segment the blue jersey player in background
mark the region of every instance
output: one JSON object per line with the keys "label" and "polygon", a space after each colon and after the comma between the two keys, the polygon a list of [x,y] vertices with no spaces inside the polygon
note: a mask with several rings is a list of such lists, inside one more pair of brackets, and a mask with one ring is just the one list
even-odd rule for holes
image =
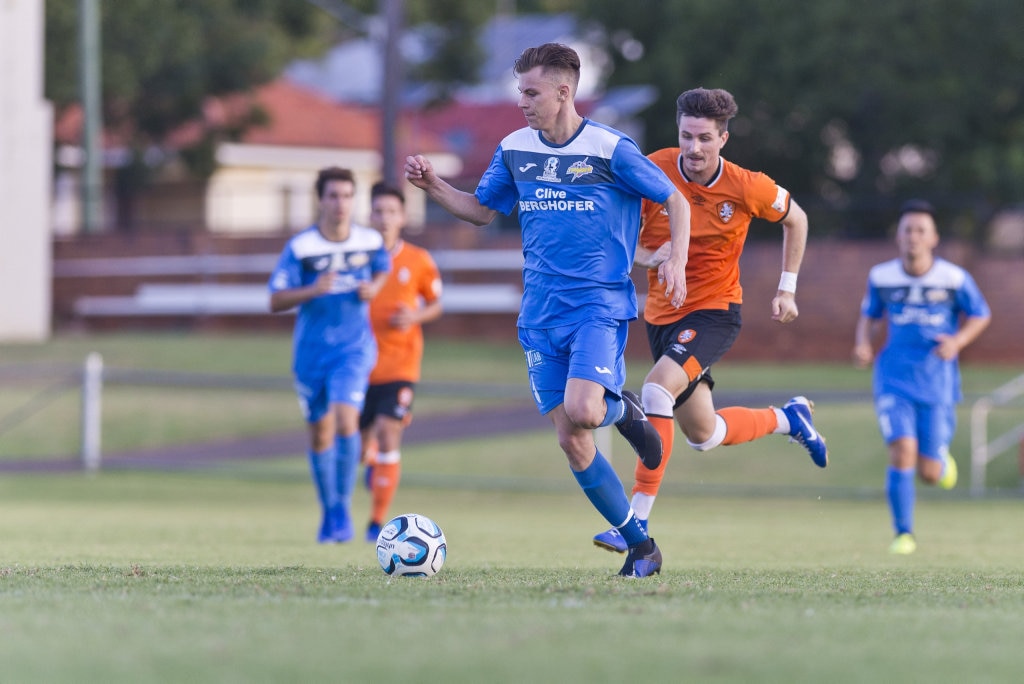
{"label": "blue jersey player in background", "polygon": [[931,204],[913,199],[901,207],[896,237],[899,257],[871,268],[855,335],[854,362],[863,368],[870,364],[873,357],[872,341],[884,319],[888,319],[888,339],[874,363],[874,401],[879,427],[889,450],[886,490],[896,536],[889,549],[894,554],[911,554],[917,549],[914,535],[915,473],[925,483],[951,489],[957,482],[957,466],[948,449],[956,427],[955,406],[961,399],[958,353],[978,337],[990,321],[990,309],[975,282],[965,269],[933,255],[939,240]]}
{"label": "blue jersey player in background", "polygon": [[317,539],[321,543],[347,542],[354,536],[349,507],[361,446],[358,422],[370,373],[376,361],[377,349],[369,319],[369,302],[385,283],[391,262],[379,231],[352,223],[355,184],[352,172],[331,166],[320,171],[315,185],[319,201],[318,223],[292,236],[283,250],[269,282],[271,312],[279,312],[298,307],[293,340],[293,374],[301,409],[310,429],[309,463],[323,513]]}
{"label": "blue jersey player in background", "polygon": [[615,424],[648,468],[656,468],[661,459],[661,440],[644,415],[637,396],[621,390],[625,380],[624,353],[629,320],[637,318],[637,301],[630,273],[638,238],[641,200],[645,197],[664,205],[671,221],[671,254],[660,268],[661,280],[676,307],[685,299],[685,269],[689,238],[689,206],[667,177],[624,134],[579,116],[574,103],[580,68],[578,53],[564,45],[551,43],[524,50],[514,65],[520,95],[518,103],[529,125],[503,138],[473,195],[459,190],[437,177],[430,162],[420,155],[406,158],[406,178],[455,216],[480,226],[490,223],[498,211],[507,215],[518,209],[525,261],[523,272],[524,289],[518,326],[533,395],[540,412],[550,417],[573,474],[591,503],[625,537],[630,551],[620,575],[640,578],[660,572],[662,553],[637,520],[616,471],[597,449],[591,432],[597,427]]}

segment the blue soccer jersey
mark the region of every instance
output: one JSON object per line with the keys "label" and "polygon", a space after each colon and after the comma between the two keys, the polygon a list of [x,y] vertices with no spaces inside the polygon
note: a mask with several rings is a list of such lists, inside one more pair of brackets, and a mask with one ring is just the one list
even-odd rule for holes
{"label": "blue soccer jersey", "polygon": [[644,197],[663,204],[676,189],[663,172],[641,153],[635,142],[618,131],[586,119],[574,137],[560,146],[545,140],[540,132],[526,127],[503,138],[474,193],[481,204],[507,215],[518,208],[524,255],[524,292],[518,326],[533,328],[548,328],[575,323],[599,315],[618,320],[631,320],[638,316],[635,289],[629,276],[638,239],[641,203]]}
{"label": "blue soccer jersey", "polygon": [[390,258],[379,231],[353,224],[349,238],[340,242],[327,240],[315,225],[293,236],[284,248],[269,282],[270,292],[311,285],[324,271],[335,271],[340,277],[333,291],[304,302],[299,306],[294,331],[294,350],[293,369],[299,377],[317,369],[327,369],[340,362],[355,350],[376,349],[369,317],[369,303],[360,299],[357,291],[359,284],[371,280],[375,274],[390,269]]}
{"label": "blue soccer jersey", "polygon": [[990,315],[989,308],[979,288],[966,270],[948,261],[937,258],[929,272],[915,277],[906,273],[899,258],[874,266],[869,273],[867,291],[861,305],[862,314],[872,319],[888,318],[888,339],[876,361],[874,371],[874,395],[895,394],[923,403],[937,404],[958,402],[961,398],[960,375],[957,359],[946,361],[933,352],[938,335],[954,335],[959,328],[961,317],[986,317]]}

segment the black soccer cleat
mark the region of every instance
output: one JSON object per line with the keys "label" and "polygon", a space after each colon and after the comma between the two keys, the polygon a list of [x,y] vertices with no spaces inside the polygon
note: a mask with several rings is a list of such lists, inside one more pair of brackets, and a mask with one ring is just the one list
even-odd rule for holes
{"label": "black soccer cleat", "polygon": [[653,538],[649,538],[640,544],[629,548],[628,554],[624,565],[618,574],[621,576],[635,578],[645,577],[660,573],[662,565],[662,554]]}
{"label": "black soccer cleat", "polygon": [[639,396],[625,389],[622,393],[622,399],[625,406],[624,416],[615,424],[617,429],[632,447],[644,466],[651,470],[656,469],[662,461],[662,451],[663,447],[661,438],[644,413]]}

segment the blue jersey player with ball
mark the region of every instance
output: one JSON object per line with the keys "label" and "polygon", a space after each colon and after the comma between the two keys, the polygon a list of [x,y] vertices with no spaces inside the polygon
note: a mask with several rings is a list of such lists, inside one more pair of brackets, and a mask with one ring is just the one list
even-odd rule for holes
{"label": "blue jersey player with ball", "polygon": [[686,299],[685,272],[689,239],[689,205],[667,177],[624,134],[578,115],[574,101],[581,71],[578,53],[565,45],[550,43],[524,50],[514,65],[520,95],[518,103],[528,125],[503,138],[473,194],[462,192],[438,177],[429,161],[421,156],[408,157],[405,166],[406,178],[457,217],[480,226],[490,223],[499,211],[507,215],[518,209],[525,261],[523,271],[524,290],[518,326],[533,396],[540,412],[550,417],[571,471],[595,509],[622,534],[630,550],[620,575],[640,578],[661,572],[661,552],[636,519],[617,473],[595,446],[593,428],[615,424],[648,468],[658,467],[662,453],[661,439],[645,417],[637,396],[621,389],[625,379],[624,354],[628,322],[638,316],[637,301],[630,274],[639,234],[641,200],[646,197],[665,206],[671,225],[671,254],[660,268],[661,282],[676,307]]}
{"label": "blue jersey player with ball", "polygon": [[977,338],[990,322],[990,309],[974,280],[966,270],[933,254],[939,240],[932,205],[920,200],[909,201],[901,207],[896,236],[899,257],[872,267],[855,334],[854,361],[860,367],[869,366],[874,356],[872,340],[886,318],[888,322],[888,340],[874,361],[874,401],[879,427],[890,452],[885,487],[895,532],[889,551],[895,554],[913,554],[917,545],[914,535],[915,475],[925,483],[950,490],[957,482],[957,466],[948,449],[955,430],[955,406],[961,399],[958,353]]}

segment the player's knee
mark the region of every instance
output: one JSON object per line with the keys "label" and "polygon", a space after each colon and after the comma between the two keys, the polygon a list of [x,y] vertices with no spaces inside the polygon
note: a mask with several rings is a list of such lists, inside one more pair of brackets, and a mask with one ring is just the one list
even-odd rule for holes
{"label": "player's knee", "polygon": [[707,426],[698,426],[692,427],[686,431],[687,442],[690,447],[701,452],[708,451],[716,447],[722,443],[725,438],[727,431],[727,426],[721,416],[716,413],[714,416],[714,421]]}
{"label": "player's knee", "polygon": [[656,383],[648,382],[642,386],[641,393],[641,398],[644,409],[648,415],[663,416],[672,416],[675,398],[666,388]]}

